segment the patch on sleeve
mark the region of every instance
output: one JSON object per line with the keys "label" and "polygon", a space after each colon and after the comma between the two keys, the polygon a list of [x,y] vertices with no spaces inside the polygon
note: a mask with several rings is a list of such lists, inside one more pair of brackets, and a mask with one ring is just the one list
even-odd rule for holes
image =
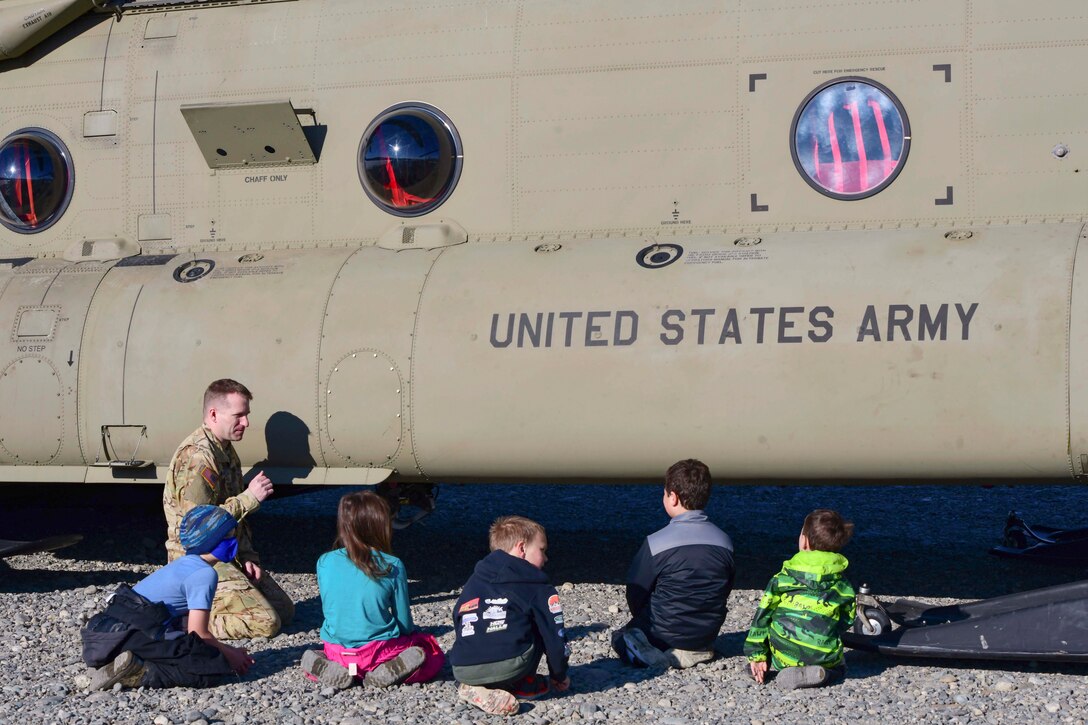
{"label": "patch on sleeve", "polygon": [[558,595],[554,594],[549,597],[548,602],[548,607],[550,612],[554,614],[562,613],[562,607]]}
{"label": "patch on sleeve", "polygon": [[208,466],[204,466],[201,470],[200,474],[203,479],[211,489],[215,490],[219,482],[219,476],[215,470]]}
{"label": "patch on sleeve", "polygon": [[480,600],[478,596],[477,598],[472,599],[465,602],[461,605],[458,611],[459,614],[464,614],[462,613],[473,611],[479,608]]}

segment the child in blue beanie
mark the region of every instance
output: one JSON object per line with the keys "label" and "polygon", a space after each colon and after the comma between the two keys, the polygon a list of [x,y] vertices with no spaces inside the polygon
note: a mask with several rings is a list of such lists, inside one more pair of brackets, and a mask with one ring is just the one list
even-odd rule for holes
{"label": "child in blue beanie", "polygon": [[245,675],[253,661],[246,650],[219,642],[208,630],[211,606],[218,582],[214,563],[234,560],[238,544],[232,534],[238,523],[228,512],[218,506],[203,505],[190,509],[180,524],[179,539],[187,554],[148,576],[132,587],[122,584],[112,596],[106,609],[92,618],[81,632],[84,660],[90,666],[99,668],[92,674],[90,690],[110,689],[117,683],[130,687],[204,687],[218,684],[229,675]]}

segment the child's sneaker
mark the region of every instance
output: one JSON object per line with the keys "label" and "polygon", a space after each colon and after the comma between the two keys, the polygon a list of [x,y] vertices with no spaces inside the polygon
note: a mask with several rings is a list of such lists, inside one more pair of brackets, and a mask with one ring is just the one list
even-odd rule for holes
{"label": "child's sneaker", "polygon": [[371,687],[385,688],[401,683],[415,672],[425,663],[425,653],[421,647],[413,646],[405,650],[394,658],[379,665],[365,675],[364,684]]}
{"label": "child's sneaker", "polygon": [[512,693],[504,690],[464,684],[460,684],[458,690],[459,699],[478,708],[486,713],[494,715],[512,715],[517,713],[519,709],[519,703]]}
{"label": "child's sneaker", "polygon": [[805,666],[787,667],[778,672],[774,681],[781,687],[788,690],[817,687],[825,683],[828,677],[827,671],[823,666],[816,665],[812,666]]}
{"label": "child's sneaker", "polygon": [[670,663],[666,655],[649,642],[642,630],[633,627],[625,631],[622,638],[629,658],[638,666],[653,668],[668,668]]}
{"label": "child's sneaker", "polygon": [[301,667],[308,679],[339,689],[345,689],[351,686],[354,679],[347,668],[326,658],[323,653],[317,650],[308,650],[302,655]]}
{"label": "child's sneaker", "polygon": [[507,689],[519,700],[533,700],[546,694],[551,690],[547,678],[534,673],[527,676],[516,682]]}
{"label": "child's sneaker", "polygon": [[138,687],[146,672],[146,667],[141,659],[129,651],[124,651],[115,658],[111,663],[97,669],[92,676],[89,689],[94,690],[108,690],[118,683],[125,687]]}

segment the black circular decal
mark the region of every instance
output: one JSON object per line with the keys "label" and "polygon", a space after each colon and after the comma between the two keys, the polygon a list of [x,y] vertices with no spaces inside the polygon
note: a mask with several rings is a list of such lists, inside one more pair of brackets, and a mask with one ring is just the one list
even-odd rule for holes
{"label": "black circular decal", "polygon": [[639,251],[636,257],[637,264],[648,269],[657,269],[670,265],[681,257],[684,251],[681,246],[674,244],[654,244]]}
{"label": "black circular decal", "polygon": [[173,276],[176,281],[182,283],[193,282],[206,276],[215,268],[215,262],[207,259],[197,259],[185,263],[177,267],[174,271]]}

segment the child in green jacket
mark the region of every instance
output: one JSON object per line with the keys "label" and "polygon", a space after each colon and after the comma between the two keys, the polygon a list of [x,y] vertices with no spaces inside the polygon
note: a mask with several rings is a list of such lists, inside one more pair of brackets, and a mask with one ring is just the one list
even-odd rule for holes
{"label": "child in green jacket", "polygon": [[853,532],[853,524],[846,521],[836,512],[828,509],[817,509],[806,517],[798,541],[799,552],[783,564],[782,570],[772,578],[765,591],[743,647],[752,676],[761,684],[768,680],[768,672],[785,689],[827,686],[841,681],[845,675],[842,635],[853,624],[856,608],[855,589],[843,576],[849,561],[838,552],[849,540]]}

